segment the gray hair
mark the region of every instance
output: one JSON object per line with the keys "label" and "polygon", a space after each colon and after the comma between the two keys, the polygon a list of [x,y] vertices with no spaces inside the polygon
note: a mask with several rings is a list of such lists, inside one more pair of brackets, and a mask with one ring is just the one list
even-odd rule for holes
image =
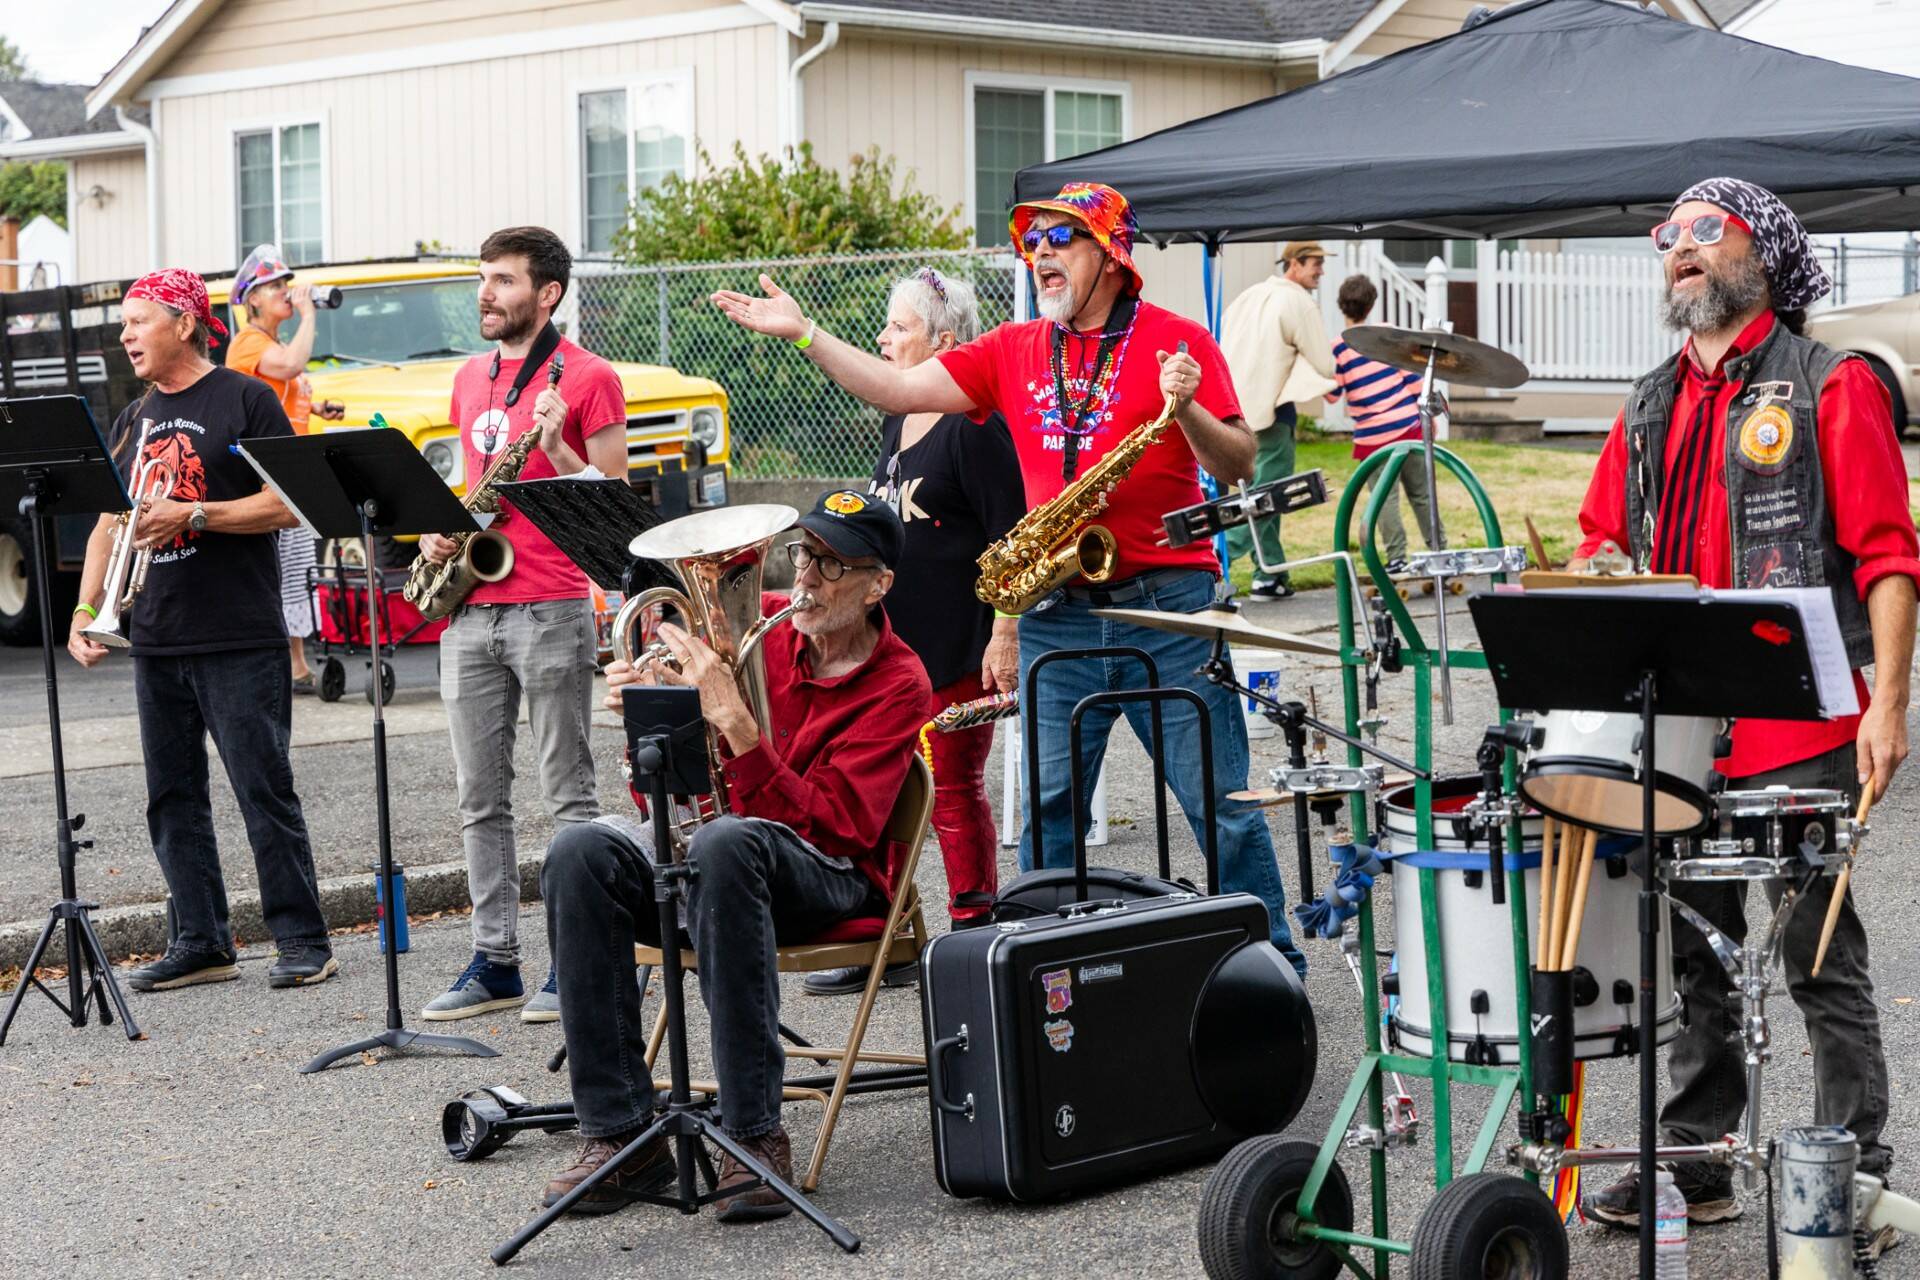
{"label": "gray hair", "polygon": [[940,333],[951,331],[960,343],[972,341],[981,334],[981,325],[975,291],[968,282],[946,274],[929,265],[895,281],[889,294],[889,310],[895,303],[906,302],[923,322],[929,339],[937,339]]}

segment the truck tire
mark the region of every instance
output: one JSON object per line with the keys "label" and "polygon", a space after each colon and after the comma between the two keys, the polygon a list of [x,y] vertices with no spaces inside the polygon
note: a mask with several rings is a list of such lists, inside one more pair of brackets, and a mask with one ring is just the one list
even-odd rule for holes
{"label": "truck tire", "polygon": [[[17,521],[0,521],[0,645],[34,645],[40,642],[40,633],[35,578],[32,561],[33,547],[31,532]],[[78,573],[56,571],[52,576],[53,612],[57,620],[69,612],[77,595]]]}

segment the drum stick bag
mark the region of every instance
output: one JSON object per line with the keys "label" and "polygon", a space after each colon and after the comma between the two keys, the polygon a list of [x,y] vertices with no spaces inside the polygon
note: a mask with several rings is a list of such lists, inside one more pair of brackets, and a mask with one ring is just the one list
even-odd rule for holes
{"label": "drum stick bag", "polygon": [[1556,1096],[1572,1093],[1574,1081],[1574,1029],[1572,972],[1543,972],[1534,968],[1531,973],[1531,1052],[1534,1090],[1541,1095]]}

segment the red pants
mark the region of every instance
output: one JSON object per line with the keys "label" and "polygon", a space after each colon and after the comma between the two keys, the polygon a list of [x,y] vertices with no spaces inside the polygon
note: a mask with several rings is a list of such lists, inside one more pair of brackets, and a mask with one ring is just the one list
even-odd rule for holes
{"label": "red pants", "polygon": [[[932,825],[939,841],[949,885],[949,914],[955,921],[985,915],[985,907],[971,905],[958,912],[953,906],[958,895],[971,891],[991,896],[997,888],[997,836],[983,772],[992,746],[994,726],[990,723],[964,730],[930,734],[935,786]],[[987,693],[976,672],[933,692],[929,717],[948,706],[982,697]]]}

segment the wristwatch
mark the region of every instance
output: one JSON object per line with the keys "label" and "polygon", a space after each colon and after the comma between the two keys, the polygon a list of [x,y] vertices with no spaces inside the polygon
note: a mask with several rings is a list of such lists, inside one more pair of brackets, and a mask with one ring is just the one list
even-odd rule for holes
{"label": "wristwatch", "polygon": [[190,515],[188,522],[190,530],[196,533],[204,532],[207,527],[207,516],[203,502],[196,502]]}

